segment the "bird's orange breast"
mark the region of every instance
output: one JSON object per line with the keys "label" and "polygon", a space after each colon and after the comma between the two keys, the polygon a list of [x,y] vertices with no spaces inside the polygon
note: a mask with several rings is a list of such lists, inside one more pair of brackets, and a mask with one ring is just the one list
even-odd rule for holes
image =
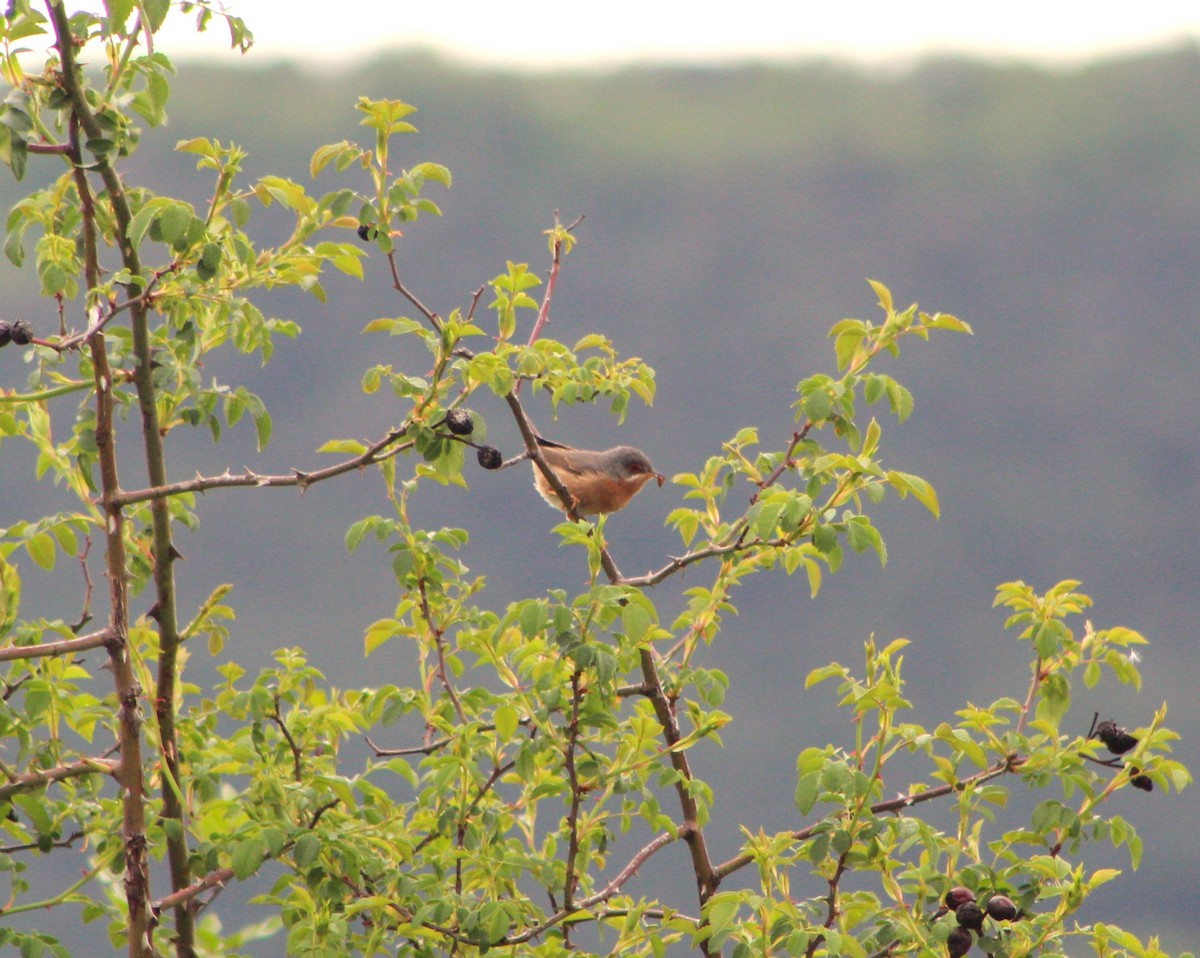
{"label": "bird's orange breast", "polygon": [[[614,512],[622,509],[653,475],[649,474],[620,479],[603,472],[591,472],[575,473],[554,468],[555,474],[575,499],[574,507],[580,515],[591,515]],[[540,494],[551,506],[561,509],[565,508],[544,475],[535,465],[534,470],[535,486]]]}

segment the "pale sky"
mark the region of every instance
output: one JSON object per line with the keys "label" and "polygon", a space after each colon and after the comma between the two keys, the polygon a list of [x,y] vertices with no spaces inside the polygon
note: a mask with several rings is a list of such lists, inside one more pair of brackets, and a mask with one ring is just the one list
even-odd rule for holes
{"label": "pale sky", "polygon": [[[701,0],[607,0],[591,3],[580,0],[336,0],[226,0],[226,8],[246,19],[256,37],[252,61],[283,56],[334,66],[385,47],[420,43],[467,62],[513,65],[533,69],[569,66],[609,66],[652,59],[697,62],[828,54],[872,63],[902,61],[924,52],[944,51],[1069,63],[1097,55],[1135,51],[1200,36],[1200,3],[1195,0],[1144,0],[1135,3],[1099,0],[1002,0],[991,4],[960,0],[804,0],[718,4]],[[225,55],[229,35],[220,26],[197,38],[187,17],[175,17],[175,26],[162,41],[176,59],[187,53]]]}

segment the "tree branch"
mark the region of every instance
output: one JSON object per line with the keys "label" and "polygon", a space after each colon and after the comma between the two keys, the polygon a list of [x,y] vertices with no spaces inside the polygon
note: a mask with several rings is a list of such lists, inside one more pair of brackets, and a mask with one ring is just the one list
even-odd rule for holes
{"label": "tree branch", "polygon": [[204,492],[210,489],[238,487],[299,487],[302,491],[311,485],[384,460],[412,447],[412,440],[388,449],[406,434],[406,426],[390,433],[370,446],[365,452],[348,460],[310,472],[295,470],[289,475],[268,475],[255,473],[248,469],[240,475],[233,475],[227,472],[220,476],[197,476],[193,479],[140,490],[118,493],[115,498],[118,504],[125,505],[189,493]]}
{"label": "tree branch", "polygon": [[7,801],[14,795],[43,788],[53,783],[98,773],[112,775],[120,779],[123,762],[101,757],[83,759],[51,768],[27,773],[10,779],[7,784],[0,786],[0,801]]}
{"label": "tree branch", "polygon": [[71,654],[109,645],[119,638],[111,626],[97,632],[78,638],[26,646],[16,646],[12,645],[0,648],[0,662]]}
{"label": "tree branch", "polygon": [[[899,811],[904,808],[924,803],[990,780],[1005,774],[1013,773],[1024,764],[1025,759],[1014,754],[1003,761],[964,779],[916,793],[911,793],[870,806],[870,812],[875,815]],[[754,857],[742,853],[717,866],[714,871],[719,880],[752,863]],[[792,840],[798,842],[806,840],[812,836],[821,825],[819,823],[789,833]]]}
{"label": "tree branch", "polygon": [[[145,783],[142,769],[140,691],[128,652],[128,589],[124,535],[124,518],[120,505],[112,501],[119,489],[113,420],[112,377],[103,335],[90,341],[96,398],[96,443],[102,493],[101,502],[105,517],[106,561],[109,583],[111,640],[107,645],[118,705],[118,738],[122,760],[113,769],[120,783],[123,814],[124,888],[127,910],[127,947],[130,958],[149,956],[149,865],[145,824]],[[81,81],[74,38],[62,0],[53,0],[48,6],[62,67],[61,83],[71,105],[71,160],[83,216],[85,281],[89,290],[96,287],[99,275],[95,231],[95,213],[79,146],[80,125],[91,139],[104,135],[90,108]],[[129,219],[120,182],[102,155],[94,165],[104,180],[114,209],[123,204],[125,216],[117,220],[127,228]],[[124,251],[131,252],[125,228],[119,229]]]}

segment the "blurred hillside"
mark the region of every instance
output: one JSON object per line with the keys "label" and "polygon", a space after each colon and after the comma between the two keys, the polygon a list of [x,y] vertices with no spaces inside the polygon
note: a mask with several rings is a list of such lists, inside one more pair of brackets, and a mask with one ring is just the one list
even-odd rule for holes
{"label": "blurred hillside", "polygon": [[[694,469],[738,427],[757,424],[765,443],[782,443],[791,430],[791,390],[801,377],[833,367],[826,329],[843,316],[878,317],[866,276],[889,284],[899,302],[955,313],[975,326],[975,338],[943,336],[885,364],[916,396],[915,416],[902,427],[885,418],[884,462],[928,477],[942,497],[939,523],[912,502],[885,504],[879,522],[891,549],[888,568],[856,555],[812,602],[805,582],[779,576],[746,589],[708,663],[732,675],[724,751],[701,754],[695,765],[717,792],[715,854],[725,858],[741,843],[732,818],[773,829],[793,823],[794,754],[818,738],[851,741],[828,689],[802,692],[806,672],[833,659],[856,665],[867,636],[912,638],[906,667],[917,720],[934,723],[958,706],[1024,690],[1024,655],[990,607],[995,584],[1020,577],[1042,589],[1063,578],[1082,578],[1098,625],[1127,624],[1149,636],[1144,695],[1080,690],[1080,735],[1094,707],[1134,728],[1168,700],[1183,759],[1199,769],[1196,624],[1200,617],[1200,388],[1195,370],[1200,239],[1200,51],[1192,47],[1065,72],[939,60],[894,77],[824,63],[728,70],[652,69],[532,77],[452,68],[423,54],[399,53],[329,75],[294,65],[181,68],[167,132],[148,132],[129,179],[203,203],[209,186],[190,158],[170,151],[175,141],[205,134],[246,147],[248,174],[283,173],[307,183],[309,155],[320,144],[365,136],[352,106],[359,95],[401,98],[421,108],[402,165],[437,159],[455,173],[453,189],[431,193],[446,217],[416,222],[401,243],[406,281],[441,313],[462,305],[510,259],[546,268],[545,230],[557,208],[565,221],[586,214],[558,287],[549,335],[571,342],[595,329],[658,370],[658,400],[619,428],[602,410],[534,408],[543,432],[583,446],[635,443],[666,473]],[[389,506],[368,476],[311,488],[305,498],[277,490],[213,492],[198,503],[202,530],[183,540],[183,609],[223,581],[237,582],[234,655],[262,663],[277,646],[302,644],[337,685],[378,683],[409,661],[398,647],[363,660],[361,630],[396,601],[385,561],[367,549],[348,559],[339,544],[348,523]],[[358,335],[369,319],[406,313],[376,255],[362,284],[330,277],[328,306],[290,294],[263,307],[305,326],[265,369],[231,360],[212,375],[260,391],[276,417],[273,445],[257,456],[250,427],[236,429],[233,451],[172,437],[175,478],[245,466],[278,472],[319,463],[313,450],[329,437],[379,435],[393,420],[387,397],[360,394],[361,371],[381,360],[421,374],[426,357],[396,354],[394,341]],[[554,516],[531,491],[527,469],[470,474],[471,490],[424,489],[424,521],[470,528],[467,564],[489,580],[492,606],[551,587],[578,588],[584,570],[553,543]],[[1181,950],[1200,937],[1191,896],[1200,840],[1195,795],[1134,794],[1119,803],[1146,841],[1139,875],[1111,885],[1081,921],[1110,920]],[[660,523],[682,494],[651,489],[608,525],[619,563],[627,572],[658,565],[679,543]],[[55,310],[33,298],[33,278],[1,263],[4,311],[51,326]],[[25,491],[31,470],[6,443],[0,474],[14,516],[48,491]],[[506,455],[520,447],[499,403],[480,410]],[[22,613],[64,615],[49,587]],[[0,372],[6,387],[21,377],[8,354]],[[5,209],[21,193],[7,178],[0,185]],[[677,600],[663,591],[664,619]],[[313,189],[335,188],[327,173]]]}

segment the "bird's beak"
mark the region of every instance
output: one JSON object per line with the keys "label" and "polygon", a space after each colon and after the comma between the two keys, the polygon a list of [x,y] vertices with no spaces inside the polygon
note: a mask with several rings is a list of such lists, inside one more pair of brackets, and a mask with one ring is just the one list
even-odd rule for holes
{"label": "bird's beak", "polygon": [[658,486],[662,487],[666,480],[665,475],[658,473],[654,473],[654,477],[657,481]]}

